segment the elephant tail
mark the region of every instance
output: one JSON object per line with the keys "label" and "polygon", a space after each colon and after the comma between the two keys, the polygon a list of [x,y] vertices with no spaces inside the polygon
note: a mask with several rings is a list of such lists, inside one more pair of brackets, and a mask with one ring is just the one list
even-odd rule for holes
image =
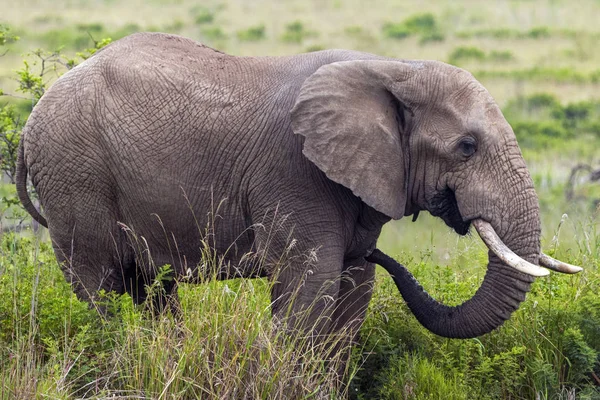
{"label": "elephant tail", "polygon": [[19,145],[16,169],[16,187],[18,196],[25,209],[32,217],[36,221],[43,226],[47,228],[48,226],[46,218],[40,214],[40,212],[35,208],[27,190],[27,179],[28,171],[25,163],[23,137],[22,135]]}

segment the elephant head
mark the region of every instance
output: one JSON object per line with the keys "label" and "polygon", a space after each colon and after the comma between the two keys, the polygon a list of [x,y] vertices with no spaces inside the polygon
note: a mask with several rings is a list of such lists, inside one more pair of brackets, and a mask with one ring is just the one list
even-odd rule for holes
{"label": "elephant head", "polygon": [[547,274],[539,265],[576,272],[578,267],[561,264],[541,255],[539,209],[537,196],[514,134],[491,95],[466,71],[440,62],[428,61],[359,60],[333,63],[320,68],[304,82],[291,115],[293,132],[304,137],[303,154],[332,180],[348,188],[366,204],[395,220],[425,210],[442,219],[459,234],[465,235],[473,223],[490,250],[486,276],[480,288],[473,297],[457,307],[448,307],[432,299],[408,273],[396,264],[375,255],[371,260],[379,263],[395,275],[396,283],[411,310],[423,325],[438,335],[459,338],[479,336],[500,326],[518,308],[535,277]]}

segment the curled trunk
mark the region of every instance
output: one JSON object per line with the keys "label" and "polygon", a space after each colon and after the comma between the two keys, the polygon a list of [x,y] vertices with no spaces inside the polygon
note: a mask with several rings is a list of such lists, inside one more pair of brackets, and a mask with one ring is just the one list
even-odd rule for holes
{"label": "curled trunk", "polygon": [[[525,299],[526,294],[535,277],[518,271],[515,266],[510,266],[502,260],[491,250],[498,250],[490,246],[487,271],[482,284],[473,297],[462,304],[454,307],[442,304],[434,299],[427,293],[406,268],[377,249],[366,260],[374,262],[385,268],[393,277],[395,283],[410,309],[422,325],[435,334],[451,338],[472,338],[488,333],[503,324]],[[522,220],[521,229],[517,232],[504,232],[506,243],[509,249],[515,250],[515,255],[522,263],[531,264],[536,268],[539,260],[539,219],[534,214],[529,221]]]}
{"label": "curled trunk", "polygon": [[395,283],[410,309],[420,323],[432,332],[438,335],[451,338],[472,338],[488,333],[501,325],[518,307],[523,300],[534,278],[508,269],[495,256],[491,255],[487,273],[481,286],[473,297],[461,305],[454,307],[443,305],[430,296],[403,265],[376,249],[366,260],[383,266],[392,276]]}

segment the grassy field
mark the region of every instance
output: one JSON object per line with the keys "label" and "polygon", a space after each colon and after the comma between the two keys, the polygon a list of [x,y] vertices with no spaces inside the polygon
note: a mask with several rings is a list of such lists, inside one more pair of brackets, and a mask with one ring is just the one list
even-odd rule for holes
{"label": "grassy field", "polygon": [[[25,54],[37,48],[73,54],[93,46],[93,39],[118,38],[135,31],[148,30],[179,33],[236,55],[282,55],[328,48],[354,49],[401,58],[435,59],[457,64],[473,72],[498,101],[517,135],[536,186],[542,211],[542,246],[546,252],[586,269],[577,276],[555,275],[537,280],[524,304],[501,329],[474,340],[450,340],[434,336],[421,327],[407,309],[387,273],[378,271],[375,293],[359,344],[353,351],[347,396],[359,399],[600,399],[600,213],[593,202],[600,197],[600,185],[579,174],[571,201],[565,198],[571,168],[582,162],[600,169],[600,25],[600,2],[596,0],[568,1],[462,1],[256,0],[191,1],[187,0],[36,0],[1,6],[0,22],[21,38],[0,48],[0,90],[20,97],[16,72],[27,58],[33,71],[39,70],[39,58]],[[76,300],[58,269],[46,236],[5,233],[0,242],[0,399],[27,398],[290,398],[341,398],[319,348],[303,354],[272,324],[269,311],[269,284],[265,280],[214,282],[180,288],[184,320],[177,325],[170,316],[150,319],[126,297],[104,299],[115,317],[103,318]],[[456,305],[473,295],[484,275],[487,250],[476,235],[459,238],[440,221],[424,213],[414,223],[407,219],[387,224],[378,246],[407,266],[433,297]],[[0,206],[5,222],[20,212],[11,202],[15,189],[7,185],[0,188]],[[25,117],[31,101],[11,96],[0,98],[0,107],[12,102]],[[49,84],[65,69],[60,67],[42,77]]]}

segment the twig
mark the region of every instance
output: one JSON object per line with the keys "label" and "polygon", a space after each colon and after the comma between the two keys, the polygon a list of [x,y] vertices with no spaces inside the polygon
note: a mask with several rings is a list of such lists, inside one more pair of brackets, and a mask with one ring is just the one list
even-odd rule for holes
{"label": "twig", "polygon": [[591,374],[594,379],[596,382],[596,384],[600,386],[600,379],[592,370]]}

